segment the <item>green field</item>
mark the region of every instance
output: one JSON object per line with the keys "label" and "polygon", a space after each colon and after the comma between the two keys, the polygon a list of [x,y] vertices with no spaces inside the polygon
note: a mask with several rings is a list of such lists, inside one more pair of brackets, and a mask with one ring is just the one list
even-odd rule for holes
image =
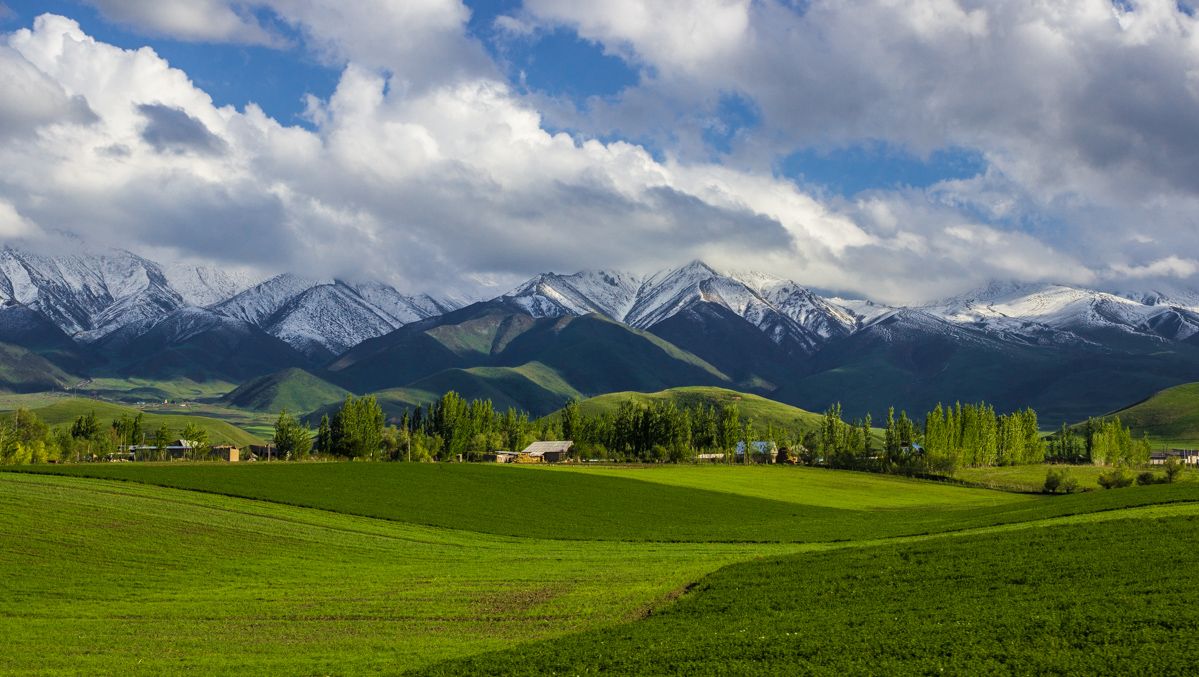
{"label": "green field", "polygon": [[[679,602],[642,620],[439,665],[418,674],[738,674],[1125,674],[1192,675],[1199,671],[1199,607],[1180,564],[1195,565],[1194,543],[1199,539],[1199,509],[1192,505],[1121,520],[784,556],[730,566],[707,578]],[[1082,563],[1086,575],[1074,573]]]}
{"label": "green field", "polygon": [[1185,673],[1195,659],[1196,597],[1175,573],[1195,567],[1194,543],[1199,529],[1199,482],[1054,497],[1020,494],[861,473],[790,467],[686,467],[529,468],[462,464],[313,463],[309,464],[93,464],[27,467],[0,476],[0,631],[5,638],[2,674],[392,674],[410,671],[438,674],[721,673],[731,674],[997,672],[1008,655],[1012,672],[1103,672],[1104,661],[1142,673]]}
{"label": "green field", "polygon": [[176,406],[137,408],[103,401],[78,398],[57,398],[53,402],[31,409],[43,421],[52,426],[70,425],[80,416],[93,412],[104,425],[122,415],[136,416],[139,412],[144,414],[144,427],[151,434],[159,425],[167,425],[177,436],[188,423],[195,423],[208,431],[211,442],[231,444],[244,447],[253,444],[266,444],[261,438],[227,421],[209,416],[200,415],[203,405],[183,409]]}

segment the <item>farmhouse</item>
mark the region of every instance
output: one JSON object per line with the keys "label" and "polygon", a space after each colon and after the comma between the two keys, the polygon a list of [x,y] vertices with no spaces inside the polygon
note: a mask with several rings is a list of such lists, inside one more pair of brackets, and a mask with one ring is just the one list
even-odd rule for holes
{"label": "farmhouse", "polygon": [[533,443],[520,452],[521,456],[532,462],[556,463],[567,460],[568,452],[573,445],[573,441],[543,441]]}
{"label": "farmhouse", "polygon": [[1155,452],[1150,455],[1150,464],[1155,465],[1163,465],[1171,458],[1175,458],[1187,465],[1199,465],[1199,450],[1170,449],[1170,450]]}
{"label": "farmhouse", "polygon": [[514,461],[518,455],[517,453],[509,451],[500,450],[483,455],[483,462],[510,463]]}

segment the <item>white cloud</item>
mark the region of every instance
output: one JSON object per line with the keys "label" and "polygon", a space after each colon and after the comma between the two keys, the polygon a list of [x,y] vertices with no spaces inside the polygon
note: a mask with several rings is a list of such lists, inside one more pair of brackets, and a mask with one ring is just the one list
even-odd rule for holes
{"label": "white cloud", "polygon": [[1113,272],[1122,277],[1135,279],[1150,278],[1189,278],[1199,272],[1199,261],[1188,258],[1184,259],[1177,256],[1169,256],[1143,265],[1114,264]]}
{"label": "white cloud", "polygon": [[[1013,26],[1000,20],[1023,12],[1016,4],[964,6],[944,0],[907,15],[897,3],[868,5],[862,16],[816,1],[803,17],[772,3],[592,3],[571,19],[567,3],[531,2],[521,21],[550,14],[653,71],[640,95],[681,107],[728,86],[753,94],[767,125],[758,136],[784,148],[825,135],[831,140],[876,136],[920,148],[960,138],[985,149],[993,167],[981,177],[917,190],[877,192],[846,200],[813,194],[774,174],[751,153],[720,166],[675,147],[661,160],[637,144],[589,140],[547,131],[537,99],[513,92],[465,29],[468,14],[459,2],[336,3],[319,0],[265,0],[252,6],[270,8],[327,59],[347,64],[330,99],[309,98],[307,116],[316,130],[284,126],[257,108],[216,107],[207,94],[150,49],[124,50],[92,39],[69,19],[45,15],[0,46],[0,68],[23,77],[29,100],[0,104],[0,131],[21,119],[22,140],[0,142],[0,197],[27,226],[71,230],[100,243],[173,250],[180,255],[318,275],[379,275],[413,291],[487,283],[505,286],[533,272],[601,267],[649,269],[701,256],[725,267],[766,269],[808,284],[903,302],[941,296],[996,277],[1086,283],[1159,265],[1161,246],[1181,246],[1170,230],[1194,213],[1195,201],[1165,195],[1174,185],[1129,201],[1127,188],[1102,192],[1111,174],[1089,163],[1079,146],[1063,145],[1065,162],[1049,163],[1053,148],[1039,148],[1071,125],[1041,118],[1069,73],[1024,80],[968,63],[968,55]],[[1116,255],[1104,238],[1078,239],[1070,228],[1038,230],[1030,214],[1068,224],[1082,212],[1095,229],[1120,233],[1121,222],[1150,215],[1143,240]],[[1031,63],[1060,53],[1067,71],[1083,66],[1051,29],[1027,28],[1042,53],[1020,43]],[[1063,11],[1044,27],[1082,20],[1106,27],[1102,17]],[[1145,38],[1170,29],[1137,25],[1139,44],[1160,50]],[[966,81],[995,76],[995,92]],[[864,35],[884,35],[885,47],[871,47]],[[662,45],[649,45],[655,24],[663,29]],[[1199,251],[1197,235],[1182,243],[1182,251]],[[1001,58],[1014,59],[1019,50],[1009,44]],[[949,66],[934,68],[935,59],[959,60]],[[1158,180],[1129,171],[1146,186]],[[1005,122],[993,107],[1016,116]]]}
{"label": "white cloud", "polygon": [[283,40],[261,25],[251,10],[258,3],[217,0],[86,0],[112,21],[132,26],[150,34],[167,36],[192,42],[231,42],[248,44],[279,45]]}

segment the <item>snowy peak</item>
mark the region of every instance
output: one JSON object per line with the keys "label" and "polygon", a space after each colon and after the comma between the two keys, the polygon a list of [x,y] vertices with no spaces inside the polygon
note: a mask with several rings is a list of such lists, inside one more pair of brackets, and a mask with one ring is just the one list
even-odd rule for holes
{"label": "snowy peak", "polygon": [[289,274],[283,274],[256,285],[213,307],[216,312],[248,322],[279,338],[314,360],[325,360],[338,355],[361,342],[390,332],[410,322],[442,314],[457,307],[454,302],[438,300],[427,295],[407,296],[382,283],[349,284],[340,280],[312,280]]}
{"label": "snowy peak", "polygon": [[601,271],[584,271],[570,275],[561,275],[553,273],[538,275],[503,297],[521,308],[534,317],[552,317],[598,313],[613,319],[622,320],[633,306],[643,281],[637,276],[621,272]]}
{"label": "snowy peak", "polygon": [[993,283],[982,289],[926,307],[926,311],[957,324],[968,324],[998,332],[1066,332],[1086,338],[1099,332],[1113,331],[1168,340],[1184,340],[1199,332],[1199,313],[1187,304],[1179,303],[1160,293],[1127,294],[1123,295],[1056,284]]}
{"label": "snowy peak", "polygon": [[12,300],[39,311],[68,334],[84,340],[94,340],[126,324],[169,312],[184,305],[182,298],[171,287],[161,269],[157,264],[125,251],[113,250],[97,254],[42,255],[6,247],[0,251],[0,300]]}
{"label": "snowy peak", "polygon": [[170,287],[178,293],[186,305],[198,307],[207,307],[224,301],[233,297],[261,281],[247,274],[213,267],[184,264],[174,264],[163,267],[163,272]]}
{"label": "snowy peak", "polygon": [[854,315],[793,282],[761,273],[723,273],[698,259],[680,267],[661,271],[644,278],[632,274],[610,271],[591,271],[567,275],[548,273],[533,278],[500,299],[516,305],[535,318],[597,313],[641,329],[648,329],[701,303],[713,304],[729,310],[764,332],[777,344],[798,347],[801,352],[812,352],[829,339],[847,334],[858,325]]}

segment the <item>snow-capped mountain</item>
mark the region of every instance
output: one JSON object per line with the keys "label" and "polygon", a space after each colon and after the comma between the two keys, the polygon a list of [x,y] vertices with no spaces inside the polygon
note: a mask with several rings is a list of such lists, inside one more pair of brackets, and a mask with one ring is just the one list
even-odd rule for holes
{"label": "snow-capped mountain", "polygon": [[161,316],[185,305],[182,296],[172,288],[160,266],[134,254],[117,250],[96,254],[73,253],[55,256],[26,252],[5,246],[0,252],[0,301],[12,301],[39,311],[66,333],[84,341],[93,341],[128,323]]}
{"label": "snow-capped mountain", "polygon": [[641,329],[649,329],[700,303],[714,304],[727,309],[766,333],[777,344],[796,348],[802,353],[811,353],[832,338],[847,335],[857,327],[858,321],[852,312],[828,301],[795,283],[759,273],[722,273],[700,261],[694,261],[684,266],[643,277],[628,273],[611,271],[590,271],[567,275],[548,273],[534,278],[499,299],[518,307],[534,317],[547,317],[596,313]]}
{"label": "snow-capped mountain", "polygon": [[1171,341],[1183,341],[1199,333],[1199,316],[1191,302],[1174,300],[1157,292],[1117,294],[1052,284],[992,283],[984,288],[928,306],[923,310],[957,324],[970,325],[994,332],[1061,339],[1062,332],[1087,339],[1095,339],[1104,332],[1117,332]]}
{"label": "snow-capped mountain", "polygon": [[160,264],[123,250],[42,254],[7,246],[0,249],[0,304],[24,307],[41,315],[72,338],[82,343],[97,343],[114,332],[128,328],[123,334],[148,332],[168,316],[188,325],[176,311],[207,308],[221,316],[242,321],[281,339],[316,361],[327,359],[368,338],[387,333],[407,323],[443,313],[461,306],[460,302],[436,299],[427,295],[408,296],[381,282],[348,283],[335,280],[313,280],[285,274],[261,282],[244,273],[188,264]]}
{"label": "snow-capped mountain", "polygon": [[249,288],[261,280],[248,274],[212,267],[178,263],[164,266],[163,271],[168,283],[180,296],[187,306],[205,307],[222,302]]}
{"label": "snow-capped mountain", "polygon": [[312,280],[289,274],[283,274],[256,285],[212,307],[215,312],[250,323],[279,338],[309,357],[321,361],[329,359],[368,339],[383,335],[410,322],[441,314],[457,307],[454,302],[438,300],[427,295],[409,296],[381,283],[349,284],[339,280]]}

